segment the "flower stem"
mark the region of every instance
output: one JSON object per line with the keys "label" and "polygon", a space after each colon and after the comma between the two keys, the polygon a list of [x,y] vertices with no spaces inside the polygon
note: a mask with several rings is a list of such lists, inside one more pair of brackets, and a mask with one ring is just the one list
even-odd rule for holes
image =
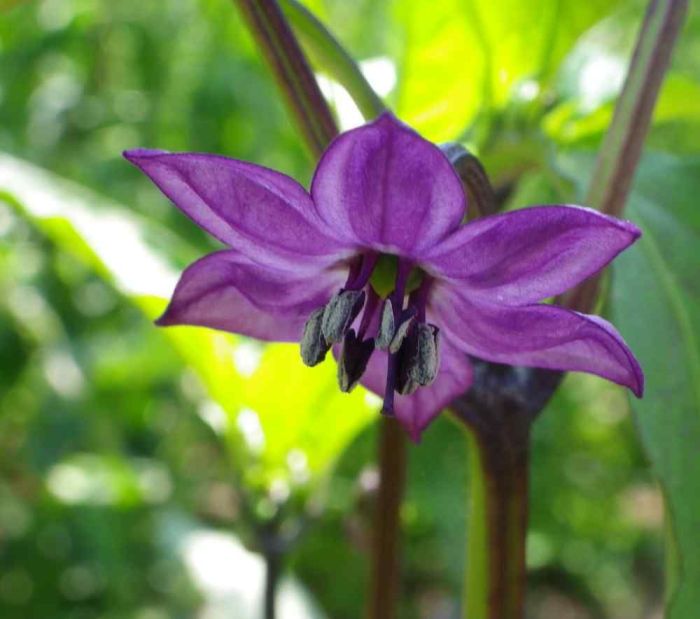
{"label": "flower stem", "polygon": [[[235,0],[271,67],[312,153],[318,158],[338,132],[334,119],[305,57],[277,2],[273,0]],[[399,565],[397,553],[399,534],[399,513],[405,477],[405,438],[395,419],[382,418],[379,447],[380,487],[376,506],[368,603],[368,619],[394,619],[399,578]],[[275,589],[276,579],[268,578],[271,588]],[[358,82],[355,74],[354,81],[363,89],[370,86]],[[375,101],[370,107],[379,105]]]}
{"label": "flower stem", "polygon": [[367,601],[367,619],[394,619],[397,615],[397,603],[399,587],[399,552],[400,508],[405,480],[406,462],[406,450],[404,432],[395,418],[382,417],[380,423],[379,450],[379,461],[380,477],[378,497],[375,508],[371,564],[369,597]]}
{"label": "flower stem", "polygon": [[290,108],[295,116],[299,127],[313,155],[319,157],[327,145],[338,133],[334,119],[302,51],[276,0],[235,0],[250,29],[267,59]]}
{"label": "flower stem", "polygon": [[561,379],[561,373],[538,369],[515,368],[473,359],[474,383],[470,391],[452,403],[452,408],[458,420],[464,424],[470,448],[470,490],[467,527],[467,546],[464,619],[523,619],[526,577],[526,559],[525,548],[528,514],[528,478],[530,431],[533,422],[555,390]]}
{"label": "flower stem", "polygon": [[467,430],[470,446],[470,484],[468,514],[468,537],[464,609],[464,616],[470,619],[522,619],[524,610],[526,565],[525,560],[525,544],[528,514],[528,438],[512,442],[502,435],[497,441],[487,440],[472,430]]}
{"label": "flower stem", "polygon": [[264,619],[275,619],[276,615],[276,596],[280,573],[280,566],[281,558],[279,554],[272,549],[264,554],[265,564],[265,579],[264,602]]}
{"label": "flower stem", "polygon": [[[669,65],[672,51],[687,12],[687,0],[650,0],[621,94],[616,104],[613,119],[601,146],[586,198],[586,204],[601,211],[618,217],[622,215],[643,146],[651,121],[652,115],[665,73]],[[599,292],[600,278],[600,273],[585,281],[562,297],[561,304],[580,311],[587,312],[593,309]]]}
{"label": "flower stem", "polygon": [[382,101],[369,84],[355,61],[323,24],[309,10],[296,0],[280,0],[281,7],[292,26],[300,37],[304,45],[311,55],[313,59],[317,59],[319,66],[346,88],[348,92],[355,102],[365,119],[370,120],[379,115],[386,109]]}

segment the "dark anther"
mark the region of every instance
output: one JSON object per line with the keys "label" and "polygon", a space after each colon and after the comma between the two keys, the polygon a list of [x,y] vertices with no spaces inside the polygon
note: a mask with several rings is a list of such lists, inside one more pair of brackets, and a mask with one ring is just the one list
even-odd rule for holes
{"label": "dark anther", "polygon": [[312,367],[324,360],[330,346],[325,339],[322,333],[322,324],[324,308],[319,308],[313,312],[305,324],[300,346],[301,356],[304,363],[308,366]]}
{"label": "dark anther", "polygon": [[322,321],[322,332],[326,341],[331,344],[341,342],[350,327],[364,305],[365,299],[365,292],[360,290],[343,290],[333,296],[324,309]]}
{"label": "dark anther", "polygon": [[381,350],[385,350],[388,349],[394,337],[395,331],[394,311],[392,302],[387,298],[383,305],[381,319],[376,339],[376,347]]}
{"label": "dark anther", "polygon": [[436,326],[424,323],[418,323],[410,330],[399,352],[396,391],[404,396],[412,393],[419,387],[431,384],[437,375],[439,367],[439,331]]}
{"label": "dark anther", "polygon": [[341,391],[348,392],[352,390],[359,382],[364,373],[375,346],[373,339],[360,340],[352,329],[345,334],[342,349],[338,363],[338,381]]}
{"label": "dark anther", "polygon": [[415,313],[405,313],[402,321],[399,325],[390,344],[389,349],[390,353],[394,354],[398,352],[402,345],[414,321],[415,317]]}

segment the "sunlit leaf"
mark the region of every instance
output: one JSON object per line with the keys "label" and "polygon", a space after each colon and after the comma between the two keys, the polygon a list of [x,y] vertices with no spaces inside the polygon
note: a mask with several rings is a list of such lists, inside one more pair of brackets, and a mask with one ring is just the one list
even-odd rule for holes
{"label": "sunlit leaf", "polygon": [[[207,399],[200,404],[198,413],[227,440],[237,467],[247,472],[252,461],[254,475],[244,477],[259,485],[277,481],[305,485],[327,470],[354,435],[375,416],[377,406],[362,388],[348,396],[338,391],[333,360],[311,370],[302,364],[296,347],[288,345],[262,345],[247,339],[200,328],[179,327],[162,330],[188,367],[195,372],[205,389]],[[141,308],[149,319],[156,318],[163,309],[176,279],[176,272],[148,245],[147,224],[123,207],[105,200],[79,186],[62,180],[25,162],[3,155],[0,159],[0,197],[31,221],[61,249],[70,253],[91,267]],[[161,236],[169,234],[167,230],[157,230]]]}
{"label": "sunlit leaf", "polygon": [[266,347],[258,370],[245,385],[246,404],[258,412],[265,437],[263,459],[273,466],[283,462],[303,475],[305,466],[311,472],[319,472],[331,461],[358,431],[374,418],[378,409],[377,399],[360,388],[348,395],[340,392],[337,386],[335,362],[329,356],[323,364],[314,368],[308,368],[301,363],[298,348],[294,345],[276,345]]}
{"label": "sunlit leaf", "polygon": [[579,35],[613,8],[615,3],[594,0],[584,3],[560,2],[553,0],[540,0],[530,3],[513,0],[496,3],[479,0],[468,1],[450,0],[439,4],[416,1],[397,2],[397,21],[405,30],[405,43],[399,62],[399,83],[398,112],[405,120],[436,140],[451,139],[463,131],[479,111],[502,107],[511,97],[528,99],[536,96],[553,75],[559,63]]}

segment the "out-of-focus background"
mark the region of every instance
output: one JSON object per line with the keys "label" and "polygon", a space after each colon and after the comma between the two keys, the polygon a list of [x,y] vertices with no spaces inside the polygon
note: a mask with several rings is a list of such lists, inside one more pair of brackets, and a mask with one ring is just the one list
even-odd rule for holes
{"label": "out-of-focus background", "polygon": [[[314,166],[236,9],[228,0],[101,1],[97,0],[0,1],[0,616],[4,619],[161,619],[181,617],[257,619],[264,572],[260,553],[272,536],[285,542],[281,618],[353,619],[361,616],[375,466],[376,400],[359,389],[349,397],[335,392],[333,363],[313,372],[301,367],[294,346],[268,346],[195,328],[158,329],[152,324],[182,267],[216,246],[119,156],[123,149],[140,146],[221,153],[279,169],[306,183]],[[508,207],[576,199],[612,111],[644,8],[633,1],[538,2],[318,0],[307,3],[352,51],[375,88],[402,117],[436,142],[458,138],[478,151]],[[663,501],[645,458],[624,391],[593,377],[571,375],[536,426],[532,462],[532,516],[529,536],[530,616],[545,619],[650,619],[662,617],[664,564]],[[444,414],[410,451],[407,499],[402,512],[404,568],[402,618],[457,618],[462,585],[467,455],[460,429]],[[700,16],[696,9],[686,26],[662,94],[649,141],[659,158],[648,163],[646,204],[683,186],[679,201],[688,200],[700,136]],[[362,121],[346,93],[325,74],[321,83],[345,128]],[[653,293],[653,281],[637,299],[634,290],[647,280],[627,278],[623,301],[634,315]],[[652,181],[677,173],[677,163],[687,174],[663,192]],[[663,325],[650,318],[642,325],[659,343],[664,341]],[[647,374],[674,373],[673,361],[663,358]],[[646,273],[644,265],[627,263],[631,273]]]}

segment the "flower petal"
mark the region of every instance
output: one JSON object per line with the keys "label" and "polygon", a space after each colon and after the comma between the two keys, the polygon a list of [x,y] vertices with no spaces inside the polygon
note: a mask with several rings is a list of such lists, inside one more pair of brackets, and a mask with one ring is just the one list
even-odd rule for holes
{"label": "flower petal", "polygon": [[543,206],[527,208],[477,220],[462,227],[436,248],[426,260],[433,269],[444,277],[458,279],[476,295],[483,295],[496,302],[508,304],[521,304],[530,303],[563,292],[602,268],[640,236],[640,230],[630,222],[619,220],[590,209],[576,206]]}
{"label": "flower petal", "polygon": [[467,300],[458,292],[445,287],[434,295],[431,311],[436,323],[457,346],[467,353],[489,361],[507,364],[592,373],[629,388],[640,398],[643,391],[644,377],[638,362],[620,335],[610,323],[600,318],[549,305],[531,305],[520,307],[488,305],[480,301]]}
{"label": "flower petal", "polygon": [[416,258],[458,226],[465,213],[466,204],[461,183],[449,162],[438,148],[386,113],[372,123],[342,134],[328,148],[318,165],[311,186],[312,198],[322,218],[349,241],[355,240],[373,247],[401,253],[406,256]]}
{"label": "flower petal", "polygon": [[305,321],[312,311],[324,305],[343,283],[345,275],[342,271],[318,271],[312,275],[300,276],[292,272],[260,266],[229,249],[208,255],[189,266],[183,273],[168,307],[157,323],[162,326],[185,324],[203,326],[245,335],[267,341],[300,341]]}
{"label": "flower petal", "polygon": [[124,156],[143,171],[177,206],[201,227],[221,241],[260,263],[283,265],[295,264],[300,269],[306,264],[331,264],[341,254],[347,253],[347,248],[331,237],[327,227],[317,214],[310,197],[303,187],[291,178],[267,168],[217,155],[194,153],[169,153],[161,151],[139,149],[124,152]]}
{"label": "flower petal", "polygon": [[[413,394],[406,396],[395,394],[394,405],[395,414],[415,442],[419,442],[422,433],[433,419],[438,415],[458,396],[467,391],[472,382],[472,369],[466,355],[452,345],[443,338],[441,345],[441,358],[438,376],[430,386],[418,388]],[[361,382],[369,389],[382,397],[384,393],[388,360],[386,352],[375,350]]]}

